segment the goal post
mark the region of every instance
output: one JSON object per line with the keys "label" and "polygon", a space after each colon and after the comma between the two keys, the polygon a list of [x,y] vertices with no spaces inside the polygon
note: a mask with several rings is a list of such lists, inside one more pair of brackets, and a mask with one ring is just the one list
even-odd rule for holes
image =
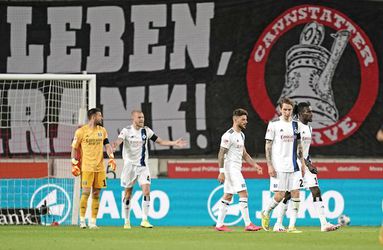
{"label": "goal post", "polygon": [[92,74],[0,74],[0,225],[17,224],[45,224],[49,225],[55,222],[62,224],[77,224],[78,216],[79,180],[71,175],[70,164],[71,143],[74,133],[78,126],[86,123],[88,109],[96,106],[96,76]]}

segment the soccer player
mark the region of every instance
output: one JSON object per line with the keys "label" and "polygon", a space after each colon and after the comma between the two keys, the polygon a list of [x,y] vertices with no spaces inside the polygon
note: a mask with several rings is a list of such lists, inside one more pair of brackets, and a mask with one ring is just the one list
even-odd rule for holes
{"label": "soccer player", "polygon": [[124,229],[131,229],[130,220],[130,201],[134,184],[137,180],[141,188],[143,196],[142,201],[142,218],[141,227],[148,228],[154,227],[148,222],[148,215],[150,203],[150,190],[151,178],[148,163],[148,141],[149,139],[158,144],[165,146],[185,147],[186,143],[182,138],[174,141],[164,140],[159,137],[148,127],[144,125],[144,115],[142,111],[138,110],[133,110],[131,113],[132,124],[122,129],[117,139],[113,144],[114,149],[118,147],[123,141],[123,154],[124,166],[121,175],[121,185],[125,190],[123,202],[125,218]]}
{"label": "soccer player", "polygon": [[103,153],[104,154],[103,146],[105,146],[109,159],[108,163],[114,171],[117,165],[114,160],[113,149],[109,143],[107,131],[102,125],[103,118],[100,108],[94,108],[89,110],[87,114],[89,123],[76,130],[72,145],[71,157],[72,167],[72,175],[77,176],[81,175],[81,183],[82,191],[80,205],[80,228],[86,228],[85,214],[87,207],[87,202],[91,192],[92,194],[92,209],[91,220],[89,224],[89,229],[97,229],[96,220],[99,207],[99,196],[101,188],[106,188],[106,176]]}
{"label": "soccer player", "polygon": [[[312,140],[312,128],[309,124],[312,120],[313,114],[309,103],[305,102],[300,102],[294,109],[294,114],[298,116],[298,118],[301,123],[301,136],[303,152],[303,156],[307,164],[305,174],[303,179],[304,187],[309,188],[312,194],[314,205],[318,213],[321,226],[321,231],[326,232],[330,231],[334,231],[340,228],[340,225],[334,225],[328,222],[327,221],[324,212],[324,206],[322,201],[321,192],[319,186],[318,187],[317,170],[311,165],[311,160],[309,154],[310,145]],[[290,198],[290,193],[286,192],[278,219],[280,221],[282,221],[287,209],[287,203]],[[300,163],[298,160],[298,166]]]}
{"label": "soccer player", "polygon": [[248,114],[246,110],[242,109],[237,109],[233,111],[233,126],[228,131],[224,133],[221,139],[220,149],[218,155],[218,160],[219,170],[218,181],[224,184],[224,194],[221,200],[217,222],[215,228],[218,231],[232,231],[224,225],[224,219],[230,203],[234,194],[238,193],[241,213],[245,223],[245,231],[257,231],[261,229],[261,227],[256,226],[250,221],[248,207],[248,194],[246,184],[241,172],[242,162],[244,160],[248,163],[256,168],[258,174],[262,174],[262,169],[251,157],[247,152],[245,146],[245,137],[243,131],[248,123],[247,118]]}
{"label": "soccer player", "polygon": [[[300,124],[292,118],[292,114],[294,103],[288,98],[281,98],[279,105],[282,115],[278,118],[269,122],[265,137],[266,141],[265,146],[265,151],[268,168],[268,172],[270,176],[270,191],[275,192],[274,196],[261,214],[262,218],[262,226],[265,231],[269,231],[270,212],[283,200],[286,191],[290,191],[293,204],[293,209],[290,221],[289,232],[301,232],[295,229],[295,223],[300,203],[299,190],[303,183],[302,177],[306,167],[303,156],[300,134]],[[286,230],[283,226],[281,221],[278,220],[274,226],[273,231],[280,232],[285,232]],[[303,167],[299,168],[297,162],[298,158],[301,162]]]}

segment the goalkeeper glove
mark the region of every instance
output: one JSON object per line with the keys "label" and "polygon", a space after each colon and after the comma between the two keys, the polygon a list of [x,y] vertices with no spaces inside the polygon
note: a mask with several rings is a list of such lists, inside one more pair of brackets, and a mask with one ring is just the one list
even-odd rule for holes
{"label": "goalkeeper glove", "polygon": [[108,162],[108,165],[112,171],[115,171],[116,169],[116,163],[114,159],[114,155],[112,154],[109,156],[110,158]]}
{"label": "goalkeeper glove", "polygon": [[81,171],[79,165],[79,161],[77,159],[73,158],[71,159],[72,167],[72,174],[76,177],[80,175],[81,173]]}

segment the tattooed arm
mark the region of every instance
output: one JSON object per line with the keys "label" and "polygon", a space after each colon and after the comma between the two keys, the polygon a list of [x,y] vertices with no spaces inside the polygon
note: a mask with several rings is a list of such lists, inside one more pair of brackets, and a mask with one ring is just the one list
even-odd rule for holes
{"label": "tattooed arm", "polygon": [[267,159],[268,172],[271,177],[276,177],[276,172],[272,162],[272,145],[273,141],[272,140],[268,140],[266,139],[265,147],[266,161]]}
{"label": "tattooed arm", "polygon": [[218,158],[219,174],[218,178],[217,178],[220,183],[224,183],[225,179],[224,170],[224,156],[228,151],[228,149],[221,146],[218,154]]}
{"label": "tattooed arm", "polygon": [[298,152],[297,152],[299,160],[301,161],[301,165],[302,167],[301,166],[302,177],[303,177],[305,173],[306,163],[305,165],[305,160],[303,156],[303,149],[302,144],[300,140],[298,140],[298,146],[297,148]]}

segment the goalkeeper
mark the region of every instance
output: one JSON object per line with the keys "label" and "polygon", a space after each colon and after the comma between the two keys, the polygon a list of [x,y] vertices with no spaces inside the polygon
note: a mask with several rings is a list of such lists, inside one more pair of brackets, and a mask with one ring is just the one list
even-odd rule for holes
{"label": "goalkeeper", "polygon": [[[316,167],[312,163],[309,156],[309,152],[310,146],[312,139],[312,128],[309,124],[312,120],[313,114],[309,103],[305,102],[302,102],[295,106],[293,114],[298,116],[299,121],[304,124],[301,127],[301,141],[303,149],[303,154],[307,168],[305,172],[306,173],[303,178],[304,186],[307,188],[309,188],[312,194],[314,206],[318,213],[318,215],[321,225],[321,231],[325,232],[329,231],[333,231],[337,230],[341,226],[332,224],[326,221],[326,217],[324,211],[324,205],[322,201],[321,193],[318,182],[317,175],[318,172]],[[281,212],[279,215],[279,217],[283,217],[287,209],[286,205],[288,201],[291,197],[289,192],[286,192],[285,197],[283,201],[284,206],[281,207]],[[298,160],[298,166],[300,163]],[[282,220],[282,218],[277,219]]]}
{"label": "goalkeeper", "polygon": [[89,110],[87,114],[89,123],[76,130],[72,145],[71,157],[72,165],[72,175],[77,176],[81,175],[81,185],[82,191],[80,203],[80,228],[86,228],[85,216],[88,198],[92,194],[91,220],[89,223],[89,229],[97,229],[96,220],[99,207],[99,198],[101,188],[106,188],[106,175],[104,163],[104,153],[103,146],[105,146],[109,159],[108,165],[115,171],[116,166],[112,148],[109,143],[106,129],[102,125],[103,117],[100,108],[94,108]]}

